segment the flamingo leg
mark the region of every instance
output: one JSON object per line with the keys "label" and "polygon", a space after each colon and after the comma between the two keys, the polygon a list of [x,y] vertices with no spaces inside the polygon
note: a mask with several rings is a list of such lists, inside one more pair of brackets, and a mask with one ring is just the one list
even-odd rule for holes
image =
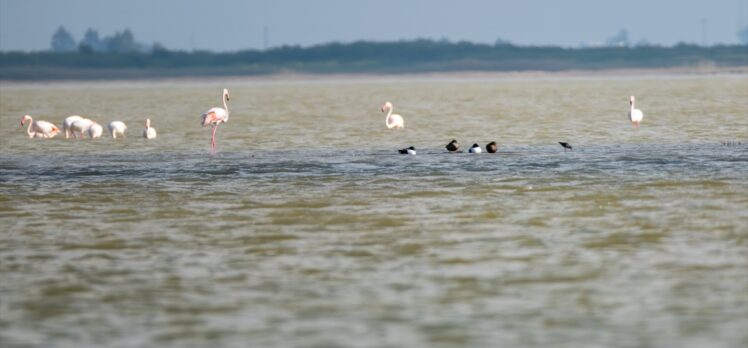
{"label": "flamingo leg", "polygon": [[216,147],[215,136],[218,125],[219,124],[217,124],[212,127],[213,128],[212,130],[211,149],[211,153],[215,155],[216,153]]}

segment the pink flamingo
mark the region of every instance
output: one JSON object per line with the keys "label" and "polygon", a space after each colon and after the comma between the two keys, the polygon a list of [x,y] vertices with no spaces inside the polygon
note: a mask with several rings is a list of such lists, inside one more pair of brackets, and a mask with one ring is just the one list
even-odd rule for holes
{"label": "pink flamingo", "polygon": [[388,109],[388,113],[386,119],[386,126],[388,129],[397,128],[404,128],[404,120],[402,116],[397,114],[393,114],[393,107],[392,103],[388,101],[381,107],[381,111],[384,112]]}
{"label": "pink flamingo", "polygon": [[216,147],[215,136],[217,128],[219,124],[227,122],[229,118],[229,113],[227,103],[230,99],[229,93],[227,89],[224,89],[222,99],[224,108],[214,107],[208,110],[202,114],[202,126],[212,125],[211,153],[214,154],[216,153]]}
{"label": "pink flamingo", "polygon": [[643,118],[643,112],[640,110],[635,108],[635,97],[631,95],[630,100],[630,110],[628,114],[629,119],[634,127],[638,127]]}
{"label": "pink flamingo", "polygon": [[124,138],[127,127],[125,123],[121,121],[113,121],[109,123],[108,128],[113,139],[117,139],[118,134],[119,135]]}
{"label": "pink flamingo", "polygon": [[142,134],[145,139],[155,139],[157,136],[157,132],[155,128],[151,127],[151,122],[149,118],[145,120],[145,127],[143,130]]}
{"label": "pink flamingo", "polygon": [[[62,130],[65,135],[66,139],[70,137],[72,127],[73,123],[79,120],[83,119],[83,117],[77,115],[73,115],[68,117],[63,121],[62,126]],[[77,137],[75,133],[73,131],[73,137]]]}
{"label": "pink flamingo", "polygon": [[36,137],[40,138],[53,138],[60,130],[53,124],[49,122],[40,120],[38,121],[33,121],[33,118],[29,115],[24,115],[21,120],[21,127],[23,127],[28,120],[29,124],[26,132],[30,139]]}

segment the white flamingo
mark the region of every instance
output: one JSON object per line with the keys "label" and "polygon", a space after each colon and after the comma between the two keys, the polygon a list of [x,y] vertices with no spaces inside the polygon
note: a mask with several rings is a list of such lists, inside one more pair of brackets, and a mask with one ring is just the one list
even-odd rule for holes
{"label": "white flamingo", "polygon": [[392,103],[388,101],[388,102],[384,103],[381,108],[381,112],[385,112],[385,110],[389,110],[385,120],[385,123],[388,129],[397,128],[404,128],[404,120],[402,116],[397,114],[393,114],[393,107]]}
{"label": "white flamingo", "polygon": [[84,134],[88,133],[90,128],[94,123],[92,120],[85,118],[81,118],[76,120],[72,123],[68,129],[72,134],[76,138],[83,138]]}
{"label": "white flamingo", "polygon": [[89,137],[93,139],[94,138],[100,138],[103,132],[103,127],[94,121],[89,128],[88,131]]}
{"label": "white flamingo", "polygon": [[201,115],[202,120],[201,123],[203,127],[208,125],[212,125],[211,151],[212,155],[216,153],[216,147],[215,136],[218,125],[227,122],[229,119],[229,113],[227,103],[230,99],[229,91],[224,88],[222,98],[224,108],[216,107],[211,108]]}
{"label": "white flamingo", "polygon": [[53,138],[60,130],[53,124],[49,122],[40,120],[38,121],[33,121],[33,118],[29,115],[24,115],[21,120],[21,127],[23,127],[27,121],[29,125],[26,132],[30,139],[36,137],[40,138]]}
{"label": "white flamingo", "polygon": [[73,115],[68,117],[63,121],[62,126],[62,130],[65,135],[66,139],[70,137],[71,130],[70,129],[73,123],[78,120],[83,119],[83,117],[77,115]]}
{"label": "white flamingo", "polygon": [[113,139],[117,139],[118,135],[124,138],[127,127],[124,122],[120,121],[113,121],[109,123],[108,128],[111,135]]}
{"label": "white flamingo", "polygon": [[156,128],[151,127],[150,122],[151,124],[150,119],[146,119],[145,126],[145,127],[143,131],[143,137],[147,139],[153,139],[157,137],[157,133],[155,129]]}
{"label": "white flamingo", "polygon": [[635,108],[635,97],[631,95],[630,100],[630,110],[628,113],[628,117],[634,127],[638,127],[643,118],[643,112],[640,110]]}

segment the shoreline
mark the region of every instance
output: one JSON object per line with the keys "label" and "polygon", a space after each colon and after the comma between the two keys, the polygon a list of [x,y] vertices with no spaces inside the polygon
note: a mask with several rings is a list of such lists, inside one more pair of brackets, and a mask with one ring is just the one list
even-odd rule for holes
{"label": "shoreline", "polygon": [[354,82],[364,80],[385,82],[389,81],[444,80],[485,80],[589,78],[684,77],[725,76],[737,76],[748,75],[748,66],[728,67],[719,67],[707,65],[694,67],[652,68],[624,68],[580,70],[580,69],[554,71],[538,70],[508,71],[462,71],[382,74],[376,73],[284,73],[261,75],[220,76],[214,77],[200,76],[115,78],[67,79],[31,79],[27,80],[11,79],[0,79],[0,86],[49,85],[103,84],[120,83],[130,84],[153,83],[159,84],[182,83],[218,83],[237,82],[242,83],[327,82]]}

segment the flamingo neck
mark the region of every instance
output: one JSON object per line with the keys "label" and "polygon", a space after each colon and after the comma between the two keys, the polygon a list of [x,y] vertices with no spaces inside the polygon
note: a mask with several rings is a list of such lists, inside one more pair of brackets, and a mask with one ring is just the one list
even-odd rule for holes
{"label": "flamingo neck", "polygon": [[393,107],[391,106],[387,109],[389,110],[385,120],[386,125],[389,126],[390,122],[390,118],[393,112]]}
{"label": "flamingo neck", "polygon": [[223,95],[223,102],[224,108],[226,111],[227,115],[229,114],[229,110],[227,106],[227,97],[225,93]]}
{"label": "flamingo neck", "polygon": [[29,137],[33,137],[34,136],[34,132],[32,132],[33,120],[32,118],[29,118],[29,124],[27,128],[27,134]]}

